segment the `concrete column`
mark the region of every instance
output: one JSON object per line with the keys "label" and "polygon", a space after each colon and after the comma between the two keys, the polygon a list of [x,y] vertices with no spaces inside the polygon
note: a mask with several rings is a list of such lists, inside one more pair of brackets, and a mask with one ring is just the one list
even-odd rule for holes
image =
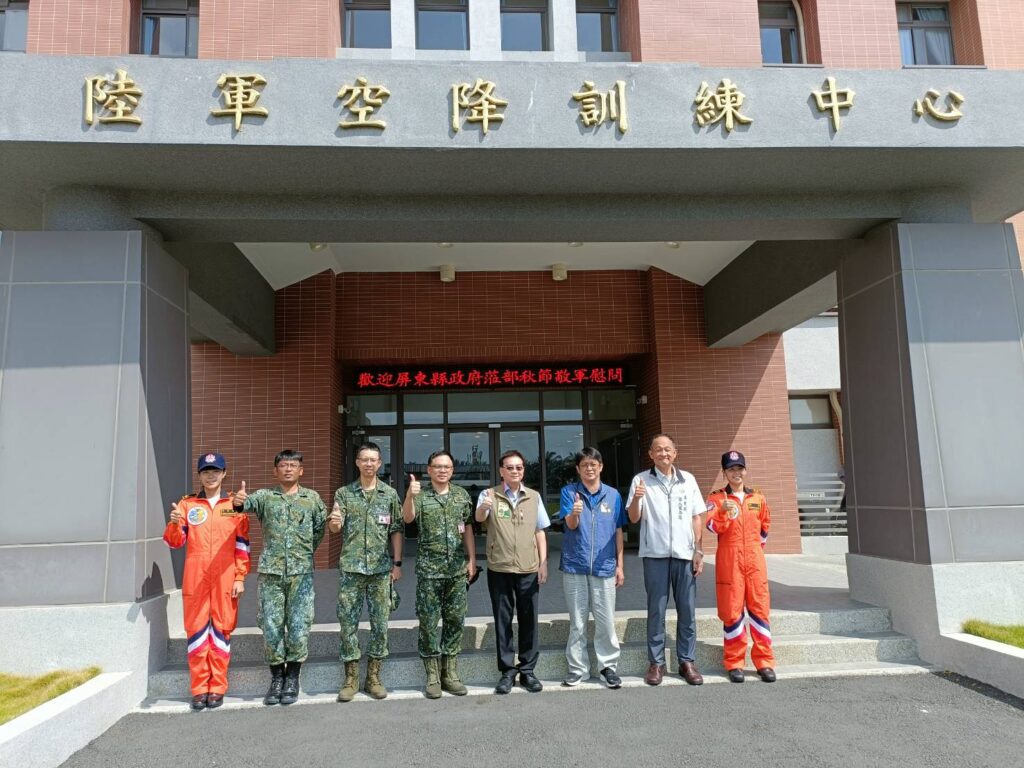
{"label": "concrete column", "polygon": [[391,0],[391,46],[393,55],[413,56],[416,49],[416,21],[415,0]]}
{"label": "concrete column", "polygon": [[499,0],[469,0],[470,53],[472,59],[483,60],[501,60],[501,28],[500,5]]}
{"label": "concrete column", "polygon": [[143,232],[0,232],[0,457],[0,484],[5,490],[0,526],[0,606],[41,606],[133,602],[176,587],[170,552],[161,540],[168,504],[192,487],[190,446],[188,280],[186,269]]}
{"label": "concrete column", "polygon": [[550,0],[550,18],[552,50],[556,61],[578,61],[579,57],[577,37],[576,16],[576,0]]}
{"label": "concrete column", "polygon": [[853,598],[892,607],[896,628],[916,636],[924,659],[941,660],[938,633],[956,631],[967,616],[1017,623],[1024,621],[1024,488],[1012,470],[1024,455],[1024,279],[1012,229],[1009,225],[939,224],[889,224],[870,234],[863,249],[843,255],[838,272],[841,364],[850,528],[849,578]]}

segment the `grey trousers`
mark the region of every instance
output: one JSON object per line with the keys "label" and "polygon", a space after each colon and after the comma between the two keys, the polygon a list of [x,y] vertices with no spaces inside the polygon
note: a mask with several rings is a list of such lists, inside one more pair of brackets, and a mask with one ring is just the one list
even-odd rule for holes
{"label": "grey trousers", "polygon": [[696,640],[696,580],[692,568],[692,561],[673,558],[649,558],[643,558],[644,576],[647,599],[647,640],[649,663],[666,664],[665,651],[666,633],[665,629],[666,611],[670,587],[673,594],[677,613],[676,636],[677,662],[693,662],[695,658]]}

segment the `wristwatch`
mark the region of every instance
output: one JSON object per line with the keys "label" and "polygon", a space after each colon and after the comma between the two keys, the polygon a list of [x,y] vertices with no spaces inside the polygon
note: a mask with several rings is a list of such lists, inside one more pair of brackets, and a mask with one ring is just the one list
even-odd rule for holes
{"label": "wristwatch", "polygon": [[700,555],[702,557],[704,556],[704,552],[702,550],[698,549],[696,549],[694,554],[696,555]]}
{"label": "wristwatch", "polygon": [[393,562],[394,567],[399,567],[399,569],[402,565],[402,561],[401,560],[397,560]]}

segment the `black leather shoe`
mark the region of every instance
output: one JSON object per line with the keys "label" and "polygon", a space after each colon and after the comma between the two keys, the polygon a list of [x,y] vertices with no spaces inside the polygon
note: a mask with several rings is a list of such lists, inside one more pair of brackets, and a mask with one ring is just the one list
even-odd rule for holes
{"label": "black leather shoe", "polygon": [[280,704],[286,706],[296,702],[299,694],[299,675],[301,662],[288,662],[280,698]]}
{"label": "black leather shoe", "polygon": [[223,694],[210,693],[207,698],[206,708],[211,709],[215,709],[219,707],[223,704]]}
{"label": "black leather shoe", "polygon": [[515,680],[515,670],[510,670],[503,673],[496,686],[495,693],[504,695],[510,693],[510,692]]}
{"label": "black leather shoe", "polygon": [[732,669],[728,671],[728,675],[730,682],[737,683],[744,683],[744,673],[742,669]]}
{"label": "black leather shoe", "polygon": [[766,667],[757,670],[758,674],[764,682],[769,683],[777,681],[776,674],[772,667]]}
{"label": "black leather shoe", "polygon": [[543,688],[541,681],[537,678],[533,672],[520,672],[520,683],[526,690],[532,693],[540,692]]}
{"label": "black leather shoe", "polygon": [[202,694],[194,695],[191,700],[190,708],[194,711],[203,711],[207,706],[208,694]]}

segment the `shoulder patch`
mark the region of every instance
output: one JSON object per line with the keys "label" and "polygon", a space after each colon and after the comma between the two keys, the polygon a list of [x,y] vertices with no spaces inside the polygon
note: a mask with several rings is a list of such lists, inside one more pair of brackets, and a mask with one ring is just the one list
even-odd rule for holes
{"label": "shoulder patch", "polygon": [[709,500],[706,505],[706,512],[711,512],[715,510],[716,506],[713,502]]}

